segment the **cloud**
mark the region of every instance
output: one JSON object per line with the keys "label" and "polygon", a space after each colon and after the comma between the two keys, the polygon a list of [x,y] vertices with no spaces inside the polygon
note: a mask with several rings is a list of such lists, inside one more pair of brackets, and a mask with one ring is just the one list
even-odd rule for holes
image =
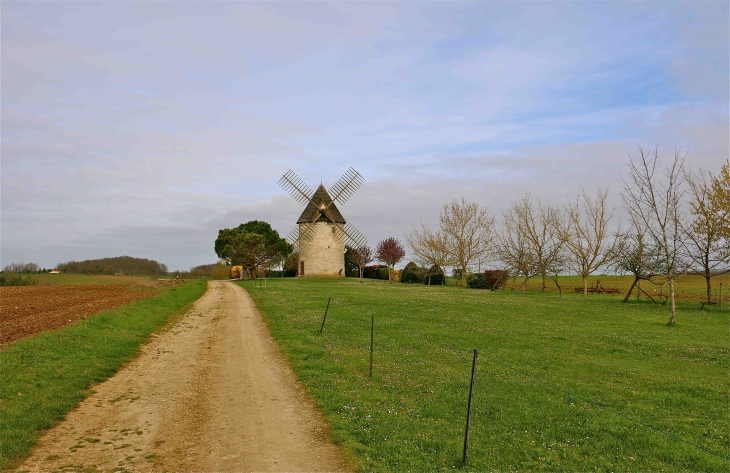
{"label": "cloud", "polygon": [[689,150],[688,163],[716,171],[728,155],[728,5],[719,2],[666,4],[660,9],[645,3],[317,3],[313,4],[160,2],[154,3],[9,3],[2,11],[2,266],[17,260],[34,260],[46,267],[65,260],[126,254],[157,259],[177,270],[216,260],[211,247],[219,229],[263,218],[286,235],[302,210],[275,183],[290,167],[311,185],[331,185],[352,165],[369,180],[342,210],[372,241],[397,236],[421,222],[434,224],[443,203],[462,196],[487,206],[496,216],[522,191],[561,202],[581,188],[610,187],[612,204],[619,206],[620,176],[637,144],[670,155],[676,145]]}

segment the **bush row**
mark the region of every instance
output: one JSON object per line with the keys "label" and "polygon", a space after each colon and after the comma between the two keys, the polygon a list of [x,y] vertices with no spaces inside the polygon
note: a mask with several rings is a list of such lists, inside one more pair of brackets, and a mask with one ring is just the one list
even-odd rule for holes
{"label": "bush row", "polygon": [[443,285],[445,281],[443,270],[438,265],[434,265],[430,268],[419,267],[416,263],[410,261],[401,272],[400,281],[404,283],[421,283],[435,285]]}
{"label": "bush row", "polygon": [[480,289],[489,289],[493,290],[498,289],[504,289],[509,277],[509,272],[504,270],[487,270],[482,273],[475,273],[467,276],[467,283],[468,287]]}

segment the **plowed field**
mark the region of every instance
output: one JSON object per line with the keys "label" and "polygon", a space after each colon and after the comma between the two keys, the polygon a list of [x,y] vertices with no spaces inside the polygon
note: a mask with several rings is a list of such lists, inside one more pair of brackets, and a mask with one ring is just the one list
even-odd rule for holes
{"label": "plowed field", "polygon": [[133,287],[129,285],[118,284],[102,285],[91,285],[61,286],[21,286],[0,288],[0,345],[1,345],[45,331],[57,329],[70,325],[95,313],[113,308],[144,298],[159,294],[157,289]]}

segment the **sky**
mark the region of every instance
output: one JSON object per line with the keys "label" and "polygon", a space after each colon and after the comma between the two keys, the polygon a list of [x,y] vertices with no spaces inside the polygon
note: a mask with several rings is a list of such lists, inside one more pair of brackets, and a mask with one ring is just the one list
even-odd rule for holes
{"label": "sky", "polygon": [[405,242],[404,234],[422,223],[435,226],[444,203],[463,198],[482,205],[501,222],[500,214],[523,193],[562,205],[580,192],[606,188],[618,222],[622,212],[620,191],[630,158],[638,156],[638,147],[657,149],[666,163],[679,147],[690,167],[717,173],[729,156],[730,20],[727,2],[177,2],[2,2],[0,53],[1,149],[0,266],[29,261],[50,268],[61,262],[126,255],[154,259],[177,271],[217,261],[213,246],[219,230],[253,220],[267,220],[283,237],[292,230],[303,207],[276,184],[290,168],[311,187],[331,186],[351,166],[367,181],[340,209],[345,218],[369,238],[371,248],[390,235]]}

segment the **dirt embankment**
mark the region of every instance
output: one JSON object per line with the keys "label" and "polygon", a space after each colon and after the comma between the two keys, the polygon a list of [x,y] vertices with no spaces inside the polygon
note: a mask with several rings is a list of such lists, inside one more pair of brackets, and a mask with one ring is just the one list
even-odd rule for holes
{"label": "dirt embankment", "polygon": [[95,392],[60,424],[45,435],[31,456],[19,469],[34,471],[128,471],[149,472],[164,471],[189,472],[250,471],[343,471],[352,469],[343,454],[329,439],[328,426],[306,391],[298,382],[245,291],[231,282],[209,282],[208,291],[180,321],[145,345],[141,356],[112,378],[96,387]]}
{"label": "dirt embankment", "polygon": [[144,298],[159,294],[159,290],[135,287],[121,284],[107,285],[43,286],[13,286],[0,288],[0,344],[4,344],[45,331],[62,328],[77,322],[95,313],[114,308]]}

